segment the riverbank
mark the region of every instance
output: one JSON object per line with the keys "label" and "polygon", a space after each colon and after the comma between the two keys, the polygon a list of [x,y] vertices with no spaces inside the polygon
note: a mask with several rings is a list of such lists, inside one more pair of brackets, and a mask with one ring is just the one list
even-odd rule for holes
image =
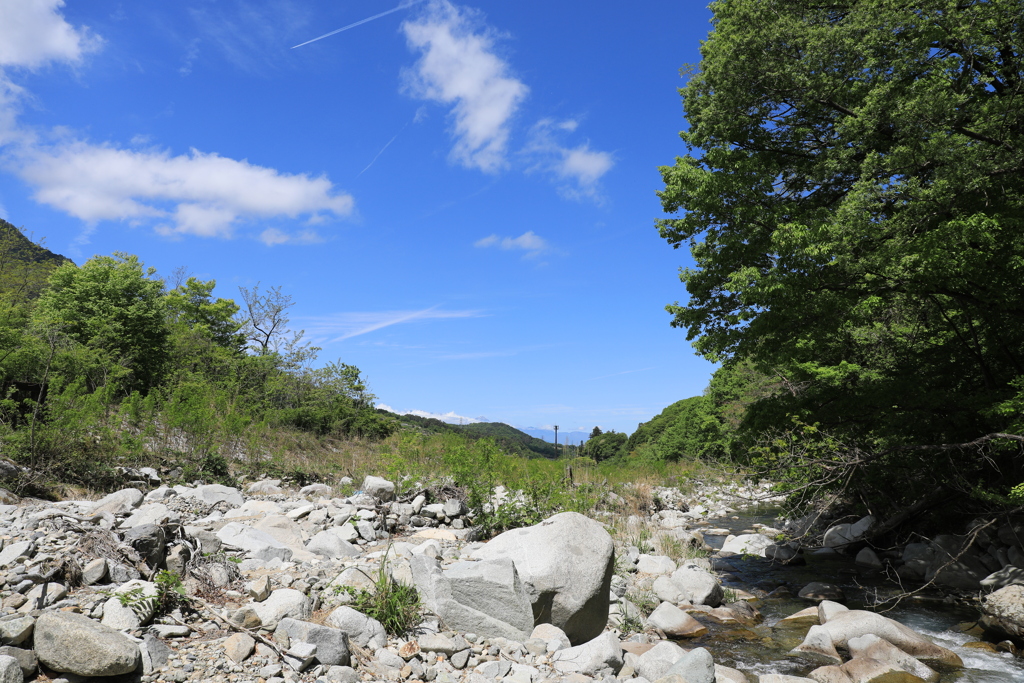
{"label": "riverbank", "polygon": [[[78,683],[86,677],[154,683],[207,680],[237,683],[297,683],[301,681],[415,680],[458,683],[614,680],[650,683],[691,664],[688,676],[709,675],[720,683],[768,683],[773,675],[810,675],[818,665],[789,654],[807,635],[815,618],[786,619],[817,602],[800,598],[792,588],[825,564],[787,565],[761,557],[773,540],[758,511],[741,507],[768,496],[767,488],[733,484],[682,494],[676,489],[654,487],[632,498],[627,490],[590,519],[565,512],[530,530],[513,530],[487,543],[478,540],[474,516],[460,499],[429,490],[405,497],[387,480],[369,477],[350,496],[321,484],[288,491],[271,479],[253,483],[244,491],[223,486],[126,488],[99,501],[23,501],[0,507],[0,640],[0,675],[13,682],[14,661],[21,675]],[[1024,673],[1017,660],[990,647],[967,647],[970,636],[946,630],[949,613],[936,623],[926,610],[893,613],[959,656],[966,668],[942,675],[977,681],[1021,680]],[[387,634],[382,624],[353,609],[359,590],[375,590],[382,575],[418,588],[424,614],[411,632]],[[842,572],[842,558],[832,558],[841,591],[863,577]],[[725,548],[747,543],[746,551],[729,556],[708,546],[717,538]],[[181,586],[171,585],[159,567],[185,578]],[[848,592],[846,605],[859,608],[859,593]],[[506,504],[514,504],[516,493],[505,492]],[[547,613],[535,630],[538,609]],[[814,609],[818,627],[828,626]]]}

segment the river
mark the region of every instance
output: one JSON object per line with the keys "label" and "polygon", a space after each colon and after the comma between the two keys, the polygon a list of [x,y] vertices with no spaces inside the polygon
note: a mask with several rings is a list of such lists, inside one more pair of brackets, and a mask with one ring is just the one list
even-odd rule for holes
{"label": "river", "polygon": [[[848,556],[828,557],[807,552],[805,565],[783,565],[759,557],[739,556],[713,559],[713,566],[722,579],[723,587],[758,592],[774,593],[753,603],[764,616],[764,621],[755,627],[711,626],[707,635],[689,642],[687,646],[708,648],[718,663],[756,674],[776,673],[804,676],[819,665],[788,657],[787,653],[802,641],[805,630],[790,631],[774,628],[779,620],[813,604],[796,596],[800,588],[815,580],[838,585],[846,595],[845,604],[852,609],[871,609],[877,602],[901,592],[899,588],[882,573],[859,567]],[[933,593],[904,600],[883,613],[930,637],[937,643],[956,652],[965,662],[964,670],[942,674],[941,683],[1017,683],[1024,681],[1024,660],[1006,652],[992,652],[964,645],[980,638],[964,632],[958,625],[974,622],[978,616],[977,609],[943,600],[941,595]],[[778,509],[774,507],[749,508],[734,516],[710,520],[714,527],[728,529],[734,534],[749,533],[755,523],[775,526]],[[716,549],[722,546],[726,536],[706,535],[705,541]]]}

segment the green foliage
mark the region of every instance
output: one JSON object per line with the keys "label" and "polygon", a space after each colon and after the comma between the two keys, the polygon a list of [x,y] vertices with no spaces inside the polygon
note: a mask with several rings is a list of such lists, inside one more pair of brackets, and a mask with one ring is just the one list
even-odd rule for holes
{"label": "green foliage", "polygon": [[89,375],[95,388],[113,369],[119,385],[127,389],[149,389],[161,380],[168,354],[168,333],[162,282],[153,278],[154,269],[146,270],[135,256],[119,253],[112,257],[95,257],[80,268],[70,263],[59,266],[50,277],[49,285],[37,302],[34,319],[39,329],[52,330],[93,352]]}
{"label": "green foliage", "polygon": [[589,439],[584,445],[583,454],[596,462],[598,462],[625,455],[628,438],[626,434],[613,431],[607,431]]}
{"label": "green foliage", "polygon": [[0,435],[6,455],[32,471],[11,484],[16,490],[45,494],[48,487],[61,482],[104,488],[113,483],[115,467],[178,464],[187,479],[235,483],[232,470],[244,466],[270,468],[278,454],[300,448],[328,451],[330,440],[346,438],[381,439],[397,430],[397,422],[372,408],[374,398],[357,368],[337,361],[314,369],[317,349],[300,343],[301,334],[288,331],[286,311],[291,302],[278,288],[245,290],[245,314],[233,300],[213,297],[215,282],[189,278],[170,289],[133,255],[97,256],[79,267],[30,243],[0,224]]}
{"label": "green foliage", "polygon": [[412,415],[402,415],[399,419],[403,426],[429,433],[460,433],[472,440],[491,438],[506,452],[518,454],[525,457],[535,457],[556,458],[559,454],[553,444],[537,438],[503,423],[473,423],[465,425],[449,424],[435,418],[428,418]]}
{"label": "green foliage", "polygon": [[353,598],[351,606],[358,611],[380,622],[388,634],[396,636],[406,633],[419,623],[422,610],[418,594],[415,588],[394,580],[388,571],[387,560],[387,552],[380,561],[376,575],[373,579],[373,587],[369,590],[346,586],[340,588]]}
{"label": "green foliage", "polygon": [[794,0],[721,0],[712,4],[715,30],[703,45],[701,66],[681,91],[689,127],[681,135],[689,153],[661,171],[665,185],[660,197],[669,217],[657,223],[662,236],[675,247],[688,245],[696,265],[681,272],[689,300],[667,307],[704,357],[776,379],[753,392],[740,420],[746,446],[791,416],[820,430],[816,436],[797,428],[817,452],[822,433],[863,455],[850,486],[873,504],[896,507],[916,500],[942,483],[954,483],[965,493],[974,483],[1024,480],[1024,462],[1018,444],[991,446],[983,457],[965,450],[914,450],[916,446],[965,443],[989,433],[1015,430],[1022,414],[1015,400],[1024,363],[1024,292],[1019,285],[1024,258],[1024,102],[1016,95],[1024,57],[1020,6],[1011,0],[971,3],[938,0],[921,6],[872,0],[813,6]]}
{"label": "green foliage", "polygon": [[651,420],[640,424],[635,432],[630,436],[625,448],[631,453],[643,445],[652,445],[657,458],[672,461],[683,459],[716,459],[726,455],[727,449],[723,435],[724,428],[719,409],[708,396],[698,396],[679,401],[669,406]]}

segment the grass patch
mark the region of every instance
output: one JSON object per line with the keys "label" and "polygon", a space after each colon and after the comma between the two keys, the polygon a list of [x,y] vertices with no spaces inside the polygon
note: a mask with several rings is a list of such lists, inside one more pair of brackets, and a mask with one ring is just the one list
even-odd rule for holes
{"label": "grass patch", "polygon": [[399,635],[409,631],[419,623],[422,611],[418,594],[415,588],[393,579],[387,570],[387,553],[381,559],[372,590],[360,589],[349,586],[342,587],[342,591],[348,593],[352,598],[351,607],[380,622],[389,635]]}

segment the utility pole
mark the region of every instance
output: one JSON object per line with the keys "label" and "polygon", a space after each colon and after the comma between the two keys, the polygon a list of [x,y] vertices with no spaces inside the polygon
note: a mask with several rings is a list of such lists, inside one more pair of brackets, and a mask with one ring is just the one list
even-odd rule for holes
{"label": "utility pole", "polygon": [[558,455],[558,442],[557,438],[558,430],[559,429],[558,425],[554,425],[554,442],[556,453],[556,458]]}

